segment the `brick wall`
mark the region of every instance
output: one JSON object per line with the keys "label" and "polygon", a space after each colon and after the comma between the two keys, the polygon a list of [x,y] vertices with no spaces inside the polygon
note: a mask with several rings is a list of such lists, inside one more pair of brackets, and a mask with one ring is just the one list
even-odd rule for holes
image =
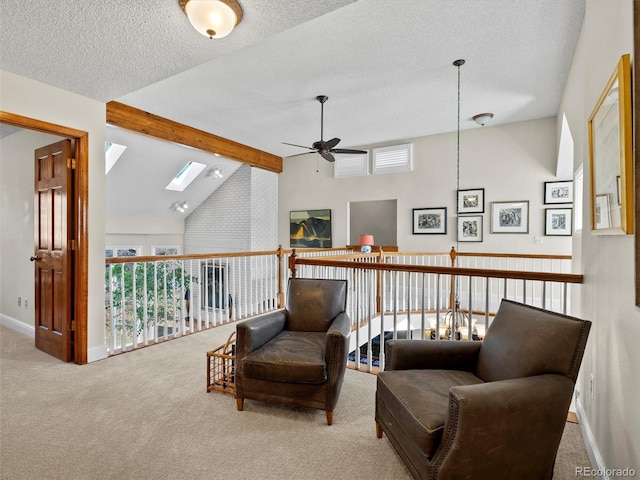
{"label": "brick wall", "polygon": [[[228,179],[185,220],[184,254],[203,253],[220,253],[271,250],[277,249],[278,209],[278,178],[277,174],[243,165]],[[242,261],[242,269],[251,271],[251,285],[245,285],[231,265],[224,265],[227,287],[236,308],[241,306],[241,292],[251,293],[264,290],[265,273],[259,264],[255,266],[252,261]],[[192,299],[194,306],[198,304],[200,293],[194,290]],[[195,317],[199,316],[197,312],[192,312]]]}
{"label": "brick wall", "polygon": [[273,250],[277,248],[277,235],[278,179],[277,174],[243,165],[207,199],[185,220],[184,253],[219,253],[264,250]]}

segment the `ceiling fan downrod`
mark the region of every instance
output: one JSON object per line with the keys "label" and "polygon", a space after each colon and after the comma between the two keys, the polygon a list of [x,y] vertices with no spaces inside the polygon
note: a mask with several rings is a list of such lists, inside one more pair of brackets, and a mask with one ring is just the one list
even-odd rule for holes
{"label": "ceiling fan downrod", "polygon": [[323,118],[323,109],[324,103],[328,100],[328,96],[324,95],[320,95],[315,98],[320,102],[321,106],[321,137],[320,142],[323,142],[323,123],[324,125]]}

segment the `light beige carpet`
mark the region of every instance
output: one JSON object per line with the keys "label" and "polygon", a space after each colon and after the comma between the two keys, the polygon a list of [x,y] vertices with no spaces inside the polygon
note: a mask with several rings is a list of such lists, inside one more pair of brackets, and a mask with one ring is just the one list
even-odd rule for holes
{"label": "light beige carpet", "polygon": [[[374,423],[375,376],[351,370],[347,372],[332,426],[326,426],[324,412],[319,410],[293,409],[247,400],[244,412],[237,412],[232,396],[216,392],[206,393],[206,352],[225,342],[235,325],[227,325],[83,366],[63,363],[35,349],[32,339],[0,326],[0,478],[8,480],[35,479],[358,479],[364,478],[407,479],[412,477],[386,439],[376,439]],[[556,466],[556,479],[575,478],[575,467],[589,465],[578,425],[568,423]]]}

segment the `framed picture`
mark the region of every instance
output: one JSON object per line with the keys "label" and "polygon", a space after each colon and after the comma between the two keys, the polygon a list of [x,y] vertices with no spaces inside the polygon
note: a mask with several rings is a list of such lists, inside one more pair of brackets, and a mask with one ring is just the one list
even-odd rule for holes
{"label": "framed picture", "polygon": [[491,233],[528,233],[529,219],[529,201],[515,201],[513,202],[492,202],[491,213]]}
{"label": "framed picture", "polygon": [[323,210],[290,211],[290,244],[291,248],[332,248],[331,209],[325,209]]}
{"label": "framed picture", "polygon": [[544,182],[544,204],[562,204],[573,203],[573,183],[572,179],[567,181]]}
{"label": "framed picture", "polygon": [[596,230],[603,229],[607,229],[611,228],[611,214],[610,201],[609,194],[601,194],[596,196],[595,200],[594,209],[594,226]]}
{"label": "framed picture", "polygon": [[572,232],[572,208],[547,208],[545,211],[545,235],[550,236],[571,236]]}
{"label": "framed picture", "polygon": [[484,213],[484,188],[480,188],[476,189],[472,189],[458,190],[457,209],[457,214],[478,213]]}
{"label": "framed picture", "polygon": [[[631,85],[632,81],[630,55],[626,54],[621,56],[613,73],[605,87],[588,120],[589,147],[591,182],[591,225],[593,233],[616,234],[634,234],[633,157],[633,142]],[[609,207],[607,210],[602,209],[607,203]],[[620,200],[618,205],[618,191]]]}
{"label": "framed picture", "polygon": [[439,208],[427,208],[413,209],[413,234],[447,234],[447,207],[441,207]]}
{"label": "framed picture", "polygon": [[483,242],[483,215],[478,215],[476,216],[458,216],[457,233],[458,242]]}

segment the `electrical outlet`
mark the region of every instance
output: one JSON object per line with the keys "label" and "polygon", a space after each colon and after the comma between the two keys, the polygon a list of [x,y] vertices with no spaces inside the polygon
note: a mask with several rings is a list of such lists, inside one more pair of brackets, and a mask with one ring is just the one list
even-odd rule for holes
{"label": "electrical outlet", "polygon": [[592,372],[590,375],[589,389],[590,393],[590,400],[593,401],[594,399],[594,376]]}
{"label": "electrical outlet", "polygon": [[543,238],[541,237],[534,237],[534,244],[543,244]]}
{"label": "electrical outlet", "polygon": [[28,300],[26,296],[24,299],[24,308],[27,309],[28,309]]}
{"label": "electrical outlet", "polygon": [[17,300],[17,305],[20,307],[22,304],[22,297],[19,296]]}

